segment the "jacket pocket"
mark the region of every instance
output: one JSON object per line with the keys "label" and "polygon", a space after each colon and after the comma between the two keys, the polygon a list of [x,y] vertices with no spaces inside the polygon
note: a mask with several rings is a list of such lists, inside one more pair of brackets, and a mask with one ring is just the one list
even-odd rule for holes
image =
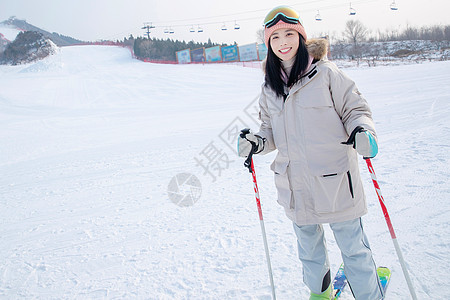
{"label": "jacket pocket", "polygon": [[322,88],[318,88],[308,89],[305,88],[302,92],[302,96],[303,97],[296,99],[296,104],[304,108],[312,109],[313,108],[321,108],[329,107],[329,108],[333,107],[333,104],[329,89]]}
{"label": "jacket pocket", "polygon": [[274,173],[279,174],[286,174],[287,172],[287,168],[289,164],[289,161],[285,159],[280,159],[277,157],[272,163],[270,166],[270,168]]}
{"label": "jacket pocket", "polygon": [[292,193],[288,176],[287,169],[289,162],[282,162],[274,161],[271,166],[272,171],[274,172],[274,176],[278,197],[277,202],[287,210],[292,210],[293,208],[292,197]]}
{"label": "jacket pocket", "polygon": [[308,166],[310,173],[315,176],[321,176],[325,174],[340,173],[344,173],[349,170],[348,157],[348,147],[341,144],[342,140],[346,138],[347,134],[341,119],[334,108],[329,89],[315,89],[307,92],[314,92],[315,96],[300,98],[295,107],[297,115],[301,116],[295,124],[288,124],[288,126],[297,127],[297,131],[304,136],[304,147]]}
{"label": "jacket pocket", "polygon": [[349,181],[350,177],[348,177],[349,172],[344,172],[340,173],[335,173],[325,174],[321,176],[313,176],[313,195],[314,209],[316,213],[324,214],[325,213],[331,213],[344,211],[354,207],[354,201],[353,196],[349,191]]}

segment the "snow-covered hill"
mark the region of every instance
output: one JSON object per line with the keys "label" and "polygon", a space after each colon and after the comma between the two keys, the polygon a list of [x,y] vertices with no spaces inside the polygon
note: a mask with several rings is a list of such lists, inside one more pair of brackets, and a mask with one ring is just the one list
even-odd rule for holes
{"label": "snow-covered hill", "polygon": [[15,40],[9,44],[7,46],[3,53],[0,53],[0,64],[6,64],[15,65],[34,62],[45,58],[50,55],[54,54],[58,51],[58,47],[50,40],[45,38],[42,34],[32,31],[28,31],[19,33]]}
{"label": "snow-covered hill", "polygon": [[[127,49],[102,46],[64,47],[59,53],[37,63],[18,66],[0,66],[0,221],[0,298],[81,299],[270,299],[270,288],[251,178],[234,152],[233,131],[246,125],[256,129],[253,113],[262,78],[260,70],[226,65],[155,65],[132,60]],[[344,70],[354,79],[372,107],[379,137],[380,153],[373,161],[388,208],[420,299],[445,299],[450,292],[447,280],[450,268],[449,142],[450,138],[450,61],[423,64]],[[269,165],[274,155],[255,157],[255,161],[278,299],[307,299],[308,291],[303,283],[292,226],[275,200],[275,190]],[[407,288],[368,173],[361,161],[362,172],[369,204],[369,214],[363,219],[377,263],[392,268],[393,275],[386,299],[409,299]],[[170,201],[169,182],[180,173],[194,174],[201,182],[201,196],[192,207],[179,207]],[[332,234],[326,231],[333,274],[342,261]],[[352,299],[347,289],[343,299]]]}
{"label": "snow-covered hill", "polygon": [[0,23],[0,53],[3,52],[7,44],[13,41],[16,37],[21,31],[19,30],[14,26],[9,25],[2,23]]}
{"label": "snow-covered hill", "polygon": [[17,35],[21,31],[34,31],[38,32],[42,34],[47,38],[51,40],[58,46],[66,46],[83,43],[82,41],[75,39],[71,37],[62,35],[55,32],[51,33],[38,27],[31,24],[24,20],[19,19],[15,17],[10,17],[9,19],[4,21],[0,22],[0,34],[4,34],[8,40],[12,42]]}
{"label": "snow-covered hill", "polygon": [[[443,61],[450,60],[450,41],[412,40],[406,40],[402,41],[376,42],[371,42],[361,43],[356,50],[353,44],[342,44],[340,43],[331,45],[330,56],[340,67],[366,67],[395,65],[421,63],[431,61]],[[359,56],[359,59],[354,58]]]}
{"label": "snow-covered hill", "polygon": [[4,39],[5,39],[11,42],[12,41],[16,38],[16,37],[21,31],[14,26],[5,24],[4,23],[0,23],[0,33]]}

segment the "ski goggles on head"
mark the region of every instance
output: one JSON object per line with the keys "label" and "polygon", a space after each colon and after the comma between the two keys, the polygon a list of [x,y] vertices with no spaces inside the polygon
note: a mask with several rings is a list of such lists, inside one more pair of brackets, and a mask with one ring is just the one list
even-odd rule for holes
{"label": "ski goggles on head", "polygon": [[264,20],[264,24],[265,28],[269,28],[276,24],[281,20],[285,22],[286,23],[294,24],[301,23],[300,20],[299,14],[293,9],[287,6],[278,6],[273,9],[269,12]]}

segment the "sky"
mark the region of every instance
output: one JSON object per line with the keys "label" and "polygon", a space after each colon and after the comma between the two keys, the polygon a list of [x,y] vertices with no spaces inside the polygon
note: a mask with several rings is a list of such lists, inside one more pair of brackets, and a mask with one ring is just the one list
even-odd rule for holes
{"label": "sky", "polygon": [[[415,27],[450,24],[450,1],[446,0],[395,0],[398,11],[391,10],[390,6],[394,0],[360,0],[351,1],[333,0],[295,0],[289,1],[267,0],[250,1],[236,0],[219,1],[201,0],[184,1],[180,0],[165,1],[157,0],[129,0],[125,1],[97,0],[0,0],[0,22],[12,16],[23,19],[36,26],[51,32],[56,32],[86,41],[109,40],[121,40],[131,34],[135,37],[147,35],[143,28],[149,21],[154,27],[149,36],[158,38],[201,42],[205,42],[210,38],[213,42],[230,44],[236,42],[241,45],[257,42],[257,30],[261,29],[264,17],[273,7],[280,5],[289,5],[299,12],[308,36],[315,37],[327,34],[333,38],[341,37],[344,30],[346,21],[352,19],[360,21],[375,34],[379,31],[383,32],[403,29],[408,26]],[[356,11],[356,15],[349,16],[350,5]],[[321,17],[321,21],[314,20],[318,13]],[[237,23],[241,28],[237,30],[233,29]],[[173,35],[163,32],[173,30]],[[203,29],[202,33],[197,32],[199,27]],[[228,30],[221,30],[224,26]],[[189,31],[194,28],[194,33]]]}

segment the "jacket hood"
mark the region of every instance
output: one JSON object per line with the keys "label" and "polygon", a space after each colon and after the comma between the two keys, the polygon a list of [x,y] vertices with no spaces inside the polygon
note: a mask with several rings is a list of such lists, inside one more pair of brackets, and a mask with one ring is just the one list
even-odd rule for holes
{"label": "jacket hood", "polygon": [[[328,52],[329,44],[328,40],[321,38],[317,39],[311,39],[307,40],[306,45],[308,52],[314,59],[315,60],[320,60],[326,57]],[[265,74],[266,59],[263,59],[261,66]]]}
{"label": "jacket hood", "polygon": [[327,56],[328,49],[329,45],[328,40],[324,39],[309,39],[311,40],[307,40],[306,44],[309,54],[316,60],[320,60]]}

